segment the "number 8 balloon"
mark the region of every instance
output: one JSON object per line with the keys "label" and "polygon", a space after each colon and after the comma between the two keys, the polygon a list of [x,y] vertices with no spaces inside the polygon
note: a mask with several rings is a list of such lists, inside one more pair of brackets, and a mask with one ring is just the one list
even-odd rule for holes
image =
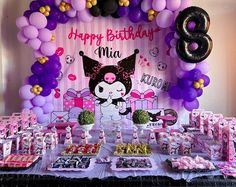
{"label": "number 8 balloon", "polygon": [[[207,35],[210,23],[210,19],[209,16],[206,11],[198,7],[190,7],[185,9],[177,16],[176,21],[176,31],[180,38],[178,39],[176,47],[176,50],[180,58],[184,61],[188,63],[198,63],[202,61],[208,57],[211,52],[213,45],[212,40],[209,35]],[[198,47],[195,50],[191,49],[190,45],[194,43],[197,43]],[[191,28],[188,26],[192,23],[195,25]]]}

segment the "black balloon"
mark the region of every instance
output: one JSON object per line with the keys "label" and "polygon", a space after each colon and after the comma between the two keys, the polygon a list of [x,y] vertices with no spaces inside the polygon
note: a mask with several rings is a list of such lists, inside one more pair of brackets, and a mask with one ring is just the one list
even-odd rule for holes
{"label": "black balloon", "polygon": [[117,11],[111,15],[112,17],[117,19],[121,17],[119,16]]}
{"label": "black balloon", "polygon": [[98,5],[95,5],[97,6],[93,6],[90,10],[90,13],[95,17],[97,17],[101,15],[101,11]]}
{"label": "black balloon", "polygon": [[[204,10],[198,7],[190,7],[185,9],[177,16],[176,21],[176,31],[180,37],[177,42],[176,49],[177,52],[180,58],[184,61],[190,63],[198,63],[202,61],[208,57],[211,52],[213,45],[212,40],[209,35],[207,35],[208,30],[210,25],[210,19],[208,13]],[[189,45],[193,43],[194,42],[198,43],[198,48],[195,50],[190,49]],[[196,24],[194,28],[189,30],[188,25],[190,22],[194,22]]]}
{"label": "black balloon", "polygon": [[116,0],[105,0],[102,4],[102,9],[105,13],[110,14],[112,14],[116,12],[118,8],[118,4]]}

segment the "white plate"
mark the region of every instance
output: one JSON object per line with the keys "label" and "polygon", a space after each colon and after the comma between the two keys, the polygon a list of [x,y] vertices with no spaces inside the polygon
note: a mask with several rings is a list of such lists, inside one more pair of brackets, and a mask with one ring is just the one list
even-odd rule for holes
{"label": "white plate", "polygon": [[94,158],[90,158],[90,162],[89,167],[84,169],[82,168],[53,168],[51,167],[53,163],[47,168],[49,171],[89,171],[93,169],[94,168],[96,159]]}
{"label": "white plate", "polygon": [[133,159],[131,158],[136,159],[149,159],[151,163],[152,167],[150,168],[117,168],[116,166],[117,160],[121,157],[114,157],[113,159],[112,157],[111,169],[115,171],[152,171],[158,169],[158,168],[154,160],[154,159],[147,157],[125,157],[123,158]]}

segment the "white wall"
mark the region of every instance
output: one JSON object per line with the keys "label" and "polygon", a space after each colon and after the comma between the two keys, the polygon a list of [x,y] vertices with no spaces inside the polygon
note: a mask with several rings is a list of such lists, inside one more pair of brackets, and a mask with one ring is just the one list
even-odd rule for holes
{"label": "white wall", "polygon": [[[205,93],[201,98],[201,108],[209,109],[215,112],[219,112],[229,116],[236,116],[236,82],[235,84],[236,76],[236,26],[236,0],[193,0],[193,5],[200,6],[208,12],[211,18],[211,25],[209,33],[213,40],[214,44],[213,51],[208,59],[210,66],[210,71],[211,83],[209,87],[205,89]],[[30,2],[30,0],[0,0],[0,18],[1,22],[0,33],[0,108],[0,114],[9,114],[15,111],[20,111],[20,101],[18,97],[18,90],[24,80],[30,73],[30,67],[33,62],[31,51],[24,45],[20,43],[16,40],[17,29],[15,25],[15,19],[24,13],[22,12],[27,9]]]}

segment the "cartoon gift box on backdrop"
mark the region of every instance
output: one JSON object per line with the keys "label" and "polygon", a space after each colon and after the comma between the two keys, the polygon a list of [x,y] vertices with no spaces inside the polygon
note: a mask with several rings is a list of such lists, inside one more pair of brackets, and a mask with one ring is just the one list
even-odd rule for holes
{"label": "cartoon gift box on backdrop", "polygon": [[91,92],[97,99],[99,103],[100,107],[101,118],[101,122],[109,121],[113,120],[117,121],[122,119],[121,115],[126,114],[129,109],[127,107],[125,112],[120,112],[125,109],[123,107],[123,103],[125,103],[124,97],[129,93],[132,87],[132,82],[130,76],[134,74],[135,70],[135,66],[136,56],[139,52],[139,50],[135,49],[132,55],[118,62],[117,65],[112,65],[102,66],[102,64],[97,61],[85,56],[83,52],[79,52],[83,59],[83,64],[85,76],[90,78],[89,83],[89,87]]}

